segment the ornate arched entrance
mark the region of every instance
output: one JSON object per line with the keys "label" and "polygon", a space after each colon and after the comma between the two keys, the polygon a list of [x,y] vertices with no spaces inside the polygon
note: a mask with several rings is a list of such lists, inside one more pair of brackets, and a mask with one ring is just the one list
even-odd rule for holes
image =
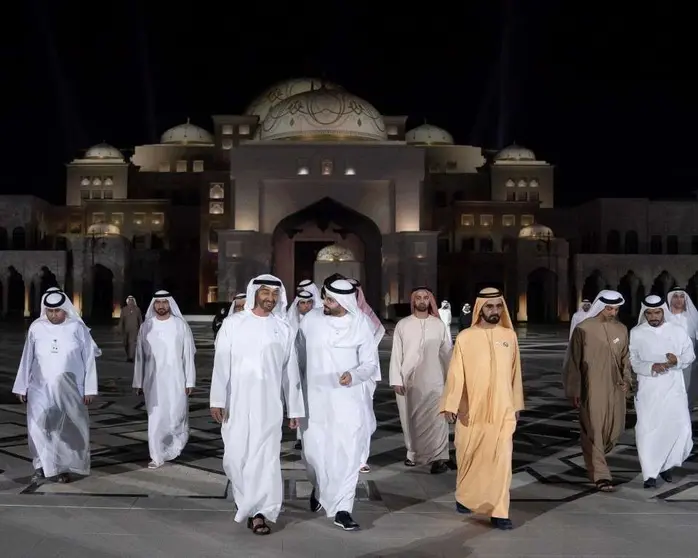
{"label": "ornate arched entrance", "polygon": [[94,321],[108,321],[112,319],[113,305],[113,283],[114,275],[110,269],[100,264],[95,264],[93,268],[93,275],[92,310],[90,318]]}
{"label": "ornate arched entrance", "polygon": [[529,274],[528,281],[526,299],[527,315],[529,323],[555,323],[558,318],[558,311],[557,276],[552,270],[545,268],[538,268]]}
{"label": "ornate arched entrance", "polygon": [[355,277],[362,282],[367,300],[372,307],[380,309],[382,261],[381,249],[382,245],[382,235],[376,224],[366,216],[329,198],[325,198],[281,220],[276,227],[273,234],[272,272],[278,276],[288,288],[295,286],[302,279],[315,277],[317,254],[324,248],[333,244],[346,247],[354,256],[357,262],[361,262],[362,277]]}

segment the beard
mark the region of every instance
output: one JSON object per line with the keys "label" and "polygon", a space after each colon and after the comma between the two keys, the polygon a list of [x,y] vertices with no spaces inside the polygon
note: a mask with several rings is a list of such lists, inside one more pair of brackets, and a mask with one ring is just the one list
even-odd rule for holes
{"label": "beard", "polygon": [[648,320],[649,325],[653,327],[657,327],[661,325],[663,322],[663,320],[658,320],[654,319],[656,320]]}
{"label": "beard", "polygon": [[323,306],[323,311],[324,315],[331,315],[331,309],[326,306]]}
{"label": "beard", "polygon": [[424,312],[427,311],[427,304],[423,302],[421,302],[415,304],[415,309],[420,312]]}
{"label": "beard", "polygon": [[170,309],[166,308],[160,308],[155,310],[158,315],[160,316],[164,316],[170,313]]}
{"label": "beard", "polygon": [[485,321],[491,324],[498,324],[500,321],[500,316],[496,314],[492,314],[494,315],[486,316],[482,316]]}

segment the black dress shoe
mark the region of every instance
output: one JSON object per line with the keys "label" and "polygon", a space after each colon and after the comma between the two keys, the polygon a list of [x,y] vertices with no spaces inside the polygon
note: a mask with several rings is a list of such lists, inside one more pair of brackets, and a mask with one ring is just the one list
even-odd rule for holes
{"label": "black dress shoe", "polygon": [[316,513],[322,509],[322,506],[320,502],[316,499],[315,495],[315,491],[314,489],[311,493],[309,501],[310,505],[310,508],[311,512]]}
{"label": "black dress shoe", "polygon": [[355,522],[349,513],[345,511],[339,511],[335,516],[334,520],[334,524],[339,527],[346,531],[353,531],[359,529],[359,524]]}
{"label": "black dress shoe", "polygon": [[458,513],[465,514],[469,514],[473,512],[470,509],[463,505],[458,502],[456,502],[456,509]]}
{"label": "black dress shoe", "polygon": [[302,442],[303,441],[299,440],[295,442],[294,449],[296,450],[302,450]]}
{"label": "black dress shoe", "polygon": [[513,524],[510,519],[506,518],[498,518],[492,517],[490,520],[492,526],[497,529],[504,530],[509,530],[513,529]]}
{"label": "black dress shoe", "polygon": [[431,468],[430,473],[433,474],[441,474],[445,473],[449,471],[449,469],[445,461],[436,461],[431,464]]}
{"label": "black dress shoe", "polygon": [[407,467],[415,467],[416,465],[417,464],[413,461],[409,459],[405,459],[404,464]]}
{"label": "black dress shoe", "polygon": [[35,470],[33,476],[32,474],[31,482],[36,483],[37,483],[45,479],[45,476],[42,468],[39,468]]}
{"label": "black dress shoe", "polygon": [[649,489],[656,488],[656,478],[650,478],[645,481],[644,480],[643,486],[645,489]]}
{"label": "black dress shoe", "polygon": [[660,473],[660,477],[667,483],[672,483],[673,481],[673,477],[671,469],[670,469]]}

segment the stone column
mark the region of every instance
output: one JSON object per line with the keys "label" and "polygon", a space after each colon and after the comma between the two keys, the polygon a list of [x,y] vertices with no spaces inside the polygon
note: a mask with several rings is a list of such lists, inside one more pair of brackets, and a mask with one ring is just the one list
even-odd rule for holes
{"label": "stone column", "polygon": [[437,240],[438,232],[432,231],[420,231],[398,233],[400,241],[399,258],[399,267],[401,268],[402,284],[400,285],[399,302],[409,302],[412,289],[424,285],[437,289]]}
{"label": "stone column", "polygon": [[124,287],[124,281],[122,276],[115,276],[113,280],[113,301],[112,305],[113,309],[112,313],[112,317],[116,318],[120,318],[121,308],[123,303],[124,293],[123,295]]}
{"label": "stone column", "polygon": [[30,296],[31,294],[31,288],[32,282],[30,278],[24,282],[24,317],[26,318],[30,317],[31,313],[31,300]]}
{"label": "stone column", "polygon": [[569,307],[569,291],[567,267],[567,260],[559,257],[557,264],[557,294],[558,298],[557,311],[557,317],[559,321],[569,321],[572,313]]}
{"label": "stone column", "polygon": [[34,295],[33,300],[30,301],[30,314],[32,314],[38,310],[39,314],[41,311],[41,299],[43,294],[41,291],[41,279],[40,272],[32,276],[32,284],[34,288]]}
{"label": "stone column", "polygon": [[528,275],[528,272],[523,273],[520,273],[517,279],[517,297],[516,320],[518,322],[528,322],[527,307]]}
{"label": "stone column", "polygon": [[382,295],[381,308],[383,317],[387,319],[394,318],[390,313],[391,305],[396,304],[400,302],[400,296],[402,280],[400,266],[400,241],[399,234],[395,233],[382,235],[382,257],[381,280],[381,291]]}

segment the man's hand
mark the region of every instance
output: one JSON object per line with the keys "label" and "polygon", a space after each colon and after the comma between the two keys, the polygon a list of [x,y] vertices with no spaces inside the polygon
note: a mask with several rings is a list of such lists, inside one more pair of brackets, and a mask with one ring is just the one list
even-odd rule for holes
{"label": "man's hand", "polygon": [[297,418],[290,418],[289,421],[289,428],[294,430],[300,427],[300,420]]}
{"label": "man's hand", "polygon": [[189,396],[193,393],[193,389],[195,389],[191,387],[187,387],[185,390],[186,395]]}
{"label": "man's hand", "polygon": [[134,388],[135,393],[139,396],[143,395],[143,390],[140,388]]}
{"label": "man's hand", "polygon": [[394,386],[390,386],[394,389],[395,393],[401,396],[404,396],[406,392],[406,391],[404,386],[392,385]]}
{"label": "man's hand", "polygon": [[623,381],[620,385],[621,390],[625,393],[627,393],[630,389],[631,386],[629,381]]}
{"label": "man's hand", "polygon": [[518,421],[520,416],[520,412],[518,411],[516,411],[515,414],[515,420]]}
{"label": "man's hand", "polygon": [[351,385],[352,381],[352,377],[351,373],[347,371],[342,374],[339,380],[340,385],[344,386],[348,386]]}
{"label": "man's hand", "polygon": [[571,403],[573,407],[577,409],[579,408],[581,403],[580,398],[581,397],[575,396],[570,398]]}
{"label": "man's hand", "polygon": [[667,370],[667,364],[665,363],[654,363],[651,369],[653,374],[662,374],[666,372]]}
{"label": "man's hand", "polygon": [[21,403],[26,403],[27,401],[27,396],[22,394],[15,394]]}
{"label": "man's hand", "polygon": [[85,405],[89,405],[93,402],[94,398],[94,396],[92,395],[87,395],[85,396],[84,397],[84,403]]}
{"label": "man's hand", "polygon": [[449,424],[454,424],[457,419],[457,415],[458,414],[445,411],[441,414],[443,414],[446,420]]}
{"label": "man's hand", "polygon": [[221,424],[228,420],[228,414],[227,409],[211,407],[210,412],[212,417],[217,423]]}
{"label": "man's hand", "polygon": [[670,353],[667,353],[666,355],[668,363],[672,366],[676,366],[677,362],[678,364],[678,360],[677,358],[674,354]]}

